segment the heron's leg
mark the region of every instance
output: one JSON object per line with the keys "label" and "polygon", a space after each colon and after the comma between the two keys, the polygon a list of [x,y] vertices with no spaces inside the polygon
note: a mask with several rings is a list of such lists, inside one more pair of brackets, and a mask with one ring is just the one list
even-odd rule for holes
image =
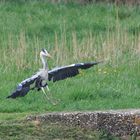
{"label": "heron's leg", "polygon": [[52,102],[52,99],[49,98],[51,97],[48,97],[46,92],[45,91],[43,87],[41,87],[41,89],[43,92],[48,101],[50,101],[53,105],[57,105],[56,104],[53,100]]}
{"label": "heron's leg", "polygon": [[51,93],[49,88],[48,85],[46,86],[48,93],[47,91],[49,98],[51,98],[52,101],[56,104],[61,100],[54,99],[54,98]]}
{"label": "heron's leg", "polygon": [[48,86],[48,84],[46,87],[48,91],[49,93],[50,91],[50,90]]}
{"label": "heron's leg", "polygon": [[41,89],[43,92],[45,96],[49,101],[50,99],[47,95],[43,87],[41,87]]}

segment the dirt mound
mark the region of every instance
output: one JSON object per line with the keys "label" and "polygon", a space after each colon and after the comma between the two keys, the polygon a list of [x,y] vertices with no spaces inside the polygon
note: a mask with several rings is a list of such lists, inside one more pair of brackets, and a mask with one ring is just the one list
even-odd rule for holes
{"label": "dirt mound", "polygon": [[105,130],[111,134],[115,135],[116,136],[121,136],[130,135],[135,132],[137,132],[138,135],[140,135],[140,110],[120,110],[116,111],[104,111],[86,112],[71,112],[49,113],[41,115],[29,116],[27,117],[27,121],[37,121],[45,123],[62,123],[63,125],[70,126],[86,128],[94,130]]}

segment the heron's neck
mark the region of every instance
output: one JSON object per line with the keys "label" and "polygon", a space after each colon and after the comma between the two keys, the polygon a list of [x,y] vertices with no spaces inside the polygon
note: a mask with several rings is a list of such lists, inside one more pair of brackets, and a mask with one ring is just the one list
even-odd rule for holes
{"label": "heron's neck", "polygon": [[43,69],[46,69],[44,70],[48,69],[47,61],[45,57],[41,56],[41,60],[43,65]]}

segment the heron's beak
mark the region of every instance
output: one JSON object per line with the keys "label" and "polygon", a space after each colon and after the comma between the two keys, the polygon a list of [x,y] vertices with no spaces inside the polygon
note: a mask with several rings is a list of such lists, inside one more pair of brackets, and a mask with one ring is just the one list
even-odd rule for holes
{"label": "heron's beak", "polygon": [[48,52],[47,57],[52,58],[52,57]]}

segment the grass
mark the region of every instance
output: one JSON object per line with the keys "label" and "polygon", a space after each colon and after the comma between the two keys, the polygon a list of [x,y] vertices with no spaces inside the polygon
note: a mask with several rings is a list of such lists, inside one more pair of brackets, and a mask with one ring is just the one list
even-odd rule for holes
{"label": "grass", "polygon": [[83,139],[92,140],[99,140],[103,139],[119,140],[119,138],[116,138],[109,134],[103,131],[101,132],[97,132],[90,130],[84,129],[80,129],[77,127],[71,127],[65,126],[61,124],[50,124],[44,125],[46,124],[41,124],[38,126],[35,125],[34,122],[29,123],[27,122],[9,123],[9,122],[7,123],[2,123],[0,129],[0,138],[4,140],[9,140],[13,139],[16,140],[23,139],[24,140],[28,139],[32,140],[36,139],[40,140],[53,139],[61,139],[71,140],[78,139],[85,140]]}
{"label": "grass", "polygon": [[[139,73],[140,65],[139,61],[140,45],[140,38],[139,34],[140,30],[140,11],[138,6],[123,6],[117,7],[112,4],[107,5],[101,4],[80,5],[76,4],[51,4],[46,2],[30,1],[25,3],[7,2],[0,2],[0,18],[2,19],[0,23],[0,57],[0,75],[0,112],[4,114],[2,118],[6,117],[8,120],[6,113],[27,113],[38,112],[36,113],[55,111],[95,110],[113,109],[134,108],[139,108],[139,98],[140,86]],[[54,106],[47,101],[46,100],[41,92],[31,91],[28,95],[23,98],[19,98],[15,100],[9,100],[5,99],[16,86],[19,82],[35,73],[41,65],[39,58],[39,52],[41,48],[46,48],[54,58],[48,61],[50,69],[56,66],[60,66],[73,63],[103,60],[103,63],[86,71],[81,71],[79,76],[58,82],[49,84],[53,97],[61,100],[57,106]]]}
{"label": "grass", "polygon": [[[35,126],[34,122],[22,122],[26,115],[58,111],[75,111],[115,109],[138,108],[140,107],[139,102],[140,82],[139,78],[140,64],[140,10],[139,6],[116,6],[112,4],[99,4],[81,5],[72,3],[70,4],[52,4],[47,2],[33,1],[24,2],[22,1],[11,1],[0,1],[0,56],[0,127],[0,139],[71,139],[108,139],[118,139],[104,132],[95,132],[91,130],[82,129],[77,127],[68,127],[61,124],[42,124],[39,126]],[[46,48],[54,58],[48,61],[50,69],[56,66],[60,66],[74,63],[90,61],[96,61],[103,60],[103,63],[86,71],[81,71],[78,76],[54,83],[49,82],[49,86],[53,97],[56,99],[60,99],[60,102],[55,106],[46,100],[42,92],[32,91],[25,97],[14,100],[5,98],[16,88],[16,84],[35,73],[41,65],[39,58],[39,52],[42,48]]]}

